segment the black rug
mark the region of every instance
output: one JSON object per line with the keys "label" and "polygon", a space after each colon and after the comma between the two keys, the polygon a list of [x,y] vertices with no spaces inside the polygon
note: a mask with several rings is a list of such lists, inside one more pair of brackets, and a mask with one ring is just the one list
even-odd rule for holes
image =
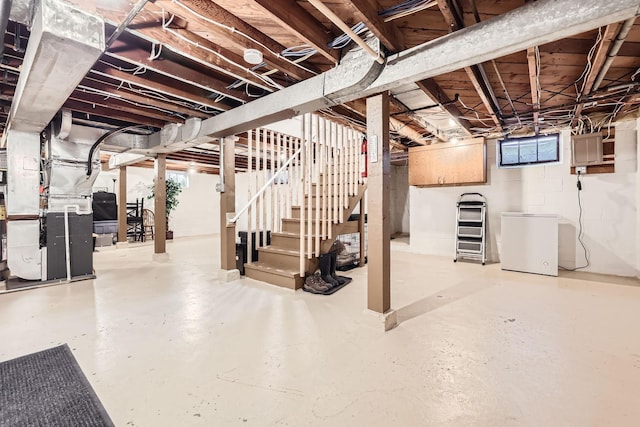
{"label": "black rug", "polygon": [[0,426],[110,426],[114,425],[76,361],[68,345],[63,345],[0,363]]}

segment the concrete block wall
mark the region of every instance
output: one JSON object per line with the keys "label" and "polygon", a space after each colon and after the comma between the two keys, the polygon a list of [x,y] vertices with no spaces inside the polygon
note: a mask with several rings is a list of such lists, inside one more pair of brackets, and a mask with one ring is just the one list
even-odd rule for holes
{"label": "concrete block wall", "polygon": [[[487,141],[488,184],[476,186],[434,188],[410,187],[410,239],[411,249],[417,252],[437,255],[454,256],[456,199],[462,192],[479,192],[485,195],[488,201],[488,239],[487,254],[491,261],[499,261],[501,236],[500,213],[510,211],[537,213],[553,213],[559,215],[559,261],[561,265],[571,268],[584,265],[584,253],[577,239],[579,210],[577,197],[576,176],[570,174],[570,132],[561,132],[562,147],[562,158],[560,164],[509,169],[496,167],[496,141]],[[612,174],[587,175],[582,177],[583,188],[582,195],[584,241],[590,254],[591,266],[584,271],[625,276],[637,276],[640,266],[640,234],[638,229],[640,218],[636,210],[637,191],[640,185],[637,170],[638,157],[636,121],[627,121],[616,124],[616,172]]]}

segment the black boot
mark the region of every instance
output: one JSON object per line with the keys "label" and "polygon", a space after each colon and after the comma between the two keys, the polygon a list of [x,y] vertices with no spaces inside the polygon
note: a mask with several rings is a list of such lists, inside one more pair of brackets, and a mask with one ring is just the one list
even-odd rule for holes
{"label": "black boot", "polygon": [[347,283],[347,279],[336,274],[337,258],[337,253],[334,252],[330,254],[331,256],[331,264],[330,273],[331,277],[341,285]]}
{"label": "black boot", "polygon": [[339,282],[332,277],[331,274],[332,254],[323,254],[318,257],[321,277],[326,283],[332,287],[339,285]]}

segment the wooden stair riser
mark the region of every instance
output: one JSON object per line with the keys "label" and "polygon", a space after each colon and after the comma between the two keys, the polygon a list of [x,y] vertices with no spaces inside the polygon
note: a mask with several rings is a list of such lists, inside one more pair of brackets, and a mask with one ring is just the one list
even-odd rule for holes
{"label": "wooden stair riser", "polygon": [[247,264],[245,267],[245,276],[255,280],[269,283],[278,286],[289,289],[296,290],[301,288],[304,282],[304,281],[299,275],[289,276],[284,276],[257,268],[252,268],[251,264]]}
{"label": "wooden stair riser", "polygon": [[[300,233],[300,226],[299,219],[295,218],[288,218],[286,219],[282,219],[282,232],[289,233]],[[308,228],[309,224],[305,216],[304,231],[308,234]],[[312,222],[312,233],[315,234],[316,232],[316,224],[315,219]]]}
{"label": "wooden stair riser", "polygon": [[[259,248],[259,260],[264,263],[272,267],[277,268],[286,269],[290,269],[294,270],[299,269],[300,265],[300,260],[298,254],[292,255],[284,253],[273,252],[266,250],[262,250],[265,248]],[[305,259],[305,266],[307,262]]]}
{"label": "wooden stair riser", "polygon": [[[308,218],[309,212],[311,209],[313,221],[317,220],[316,219],[316,212],[320,212],[320,216],[322,217],[323,213],[327,216],[327,220],[331,219],[330,217],[334,214],[333,210],[329,211],[330,210],[323,210],[322,207],[318,210],[313,203],[311,208],[305,206],[305,222]],[[291,209],[291,218],[299,219],[300,217],[301,208],[298,206],[293,206]],[[345,209],[338,209],[338,218],[342,217],[344,220]]]}
{"label": "wooden stair riser", "polygon": [[272,234],[271,241],[271,246],[274,247],[291,250],[299,250],[300,238],[298,234],[290,236],[287,236]]}

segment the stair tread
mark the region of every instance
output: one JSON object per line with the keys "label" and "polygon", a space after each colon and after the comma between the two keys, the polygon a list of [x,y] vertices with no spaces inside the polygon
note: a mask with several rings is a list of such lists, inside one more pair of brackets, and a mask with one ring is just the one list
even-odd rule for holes
{"label": "stair tread", "polygon": [[271,245],[263,247],[259,248],[258,247],[258,251],[263,251],[267,252],[280,254],[285,255],[298,257],[300,253],[300,251],[296,249],[289,249],[277,247]]}
{"label": "stair tread", "polygon": [[259,270],[270,273],[275,274],[286,277],[290,277],[292,278],[299,274],[299,270],[278,268],[273,267],[260,261],[245,264],[245,268]]}

